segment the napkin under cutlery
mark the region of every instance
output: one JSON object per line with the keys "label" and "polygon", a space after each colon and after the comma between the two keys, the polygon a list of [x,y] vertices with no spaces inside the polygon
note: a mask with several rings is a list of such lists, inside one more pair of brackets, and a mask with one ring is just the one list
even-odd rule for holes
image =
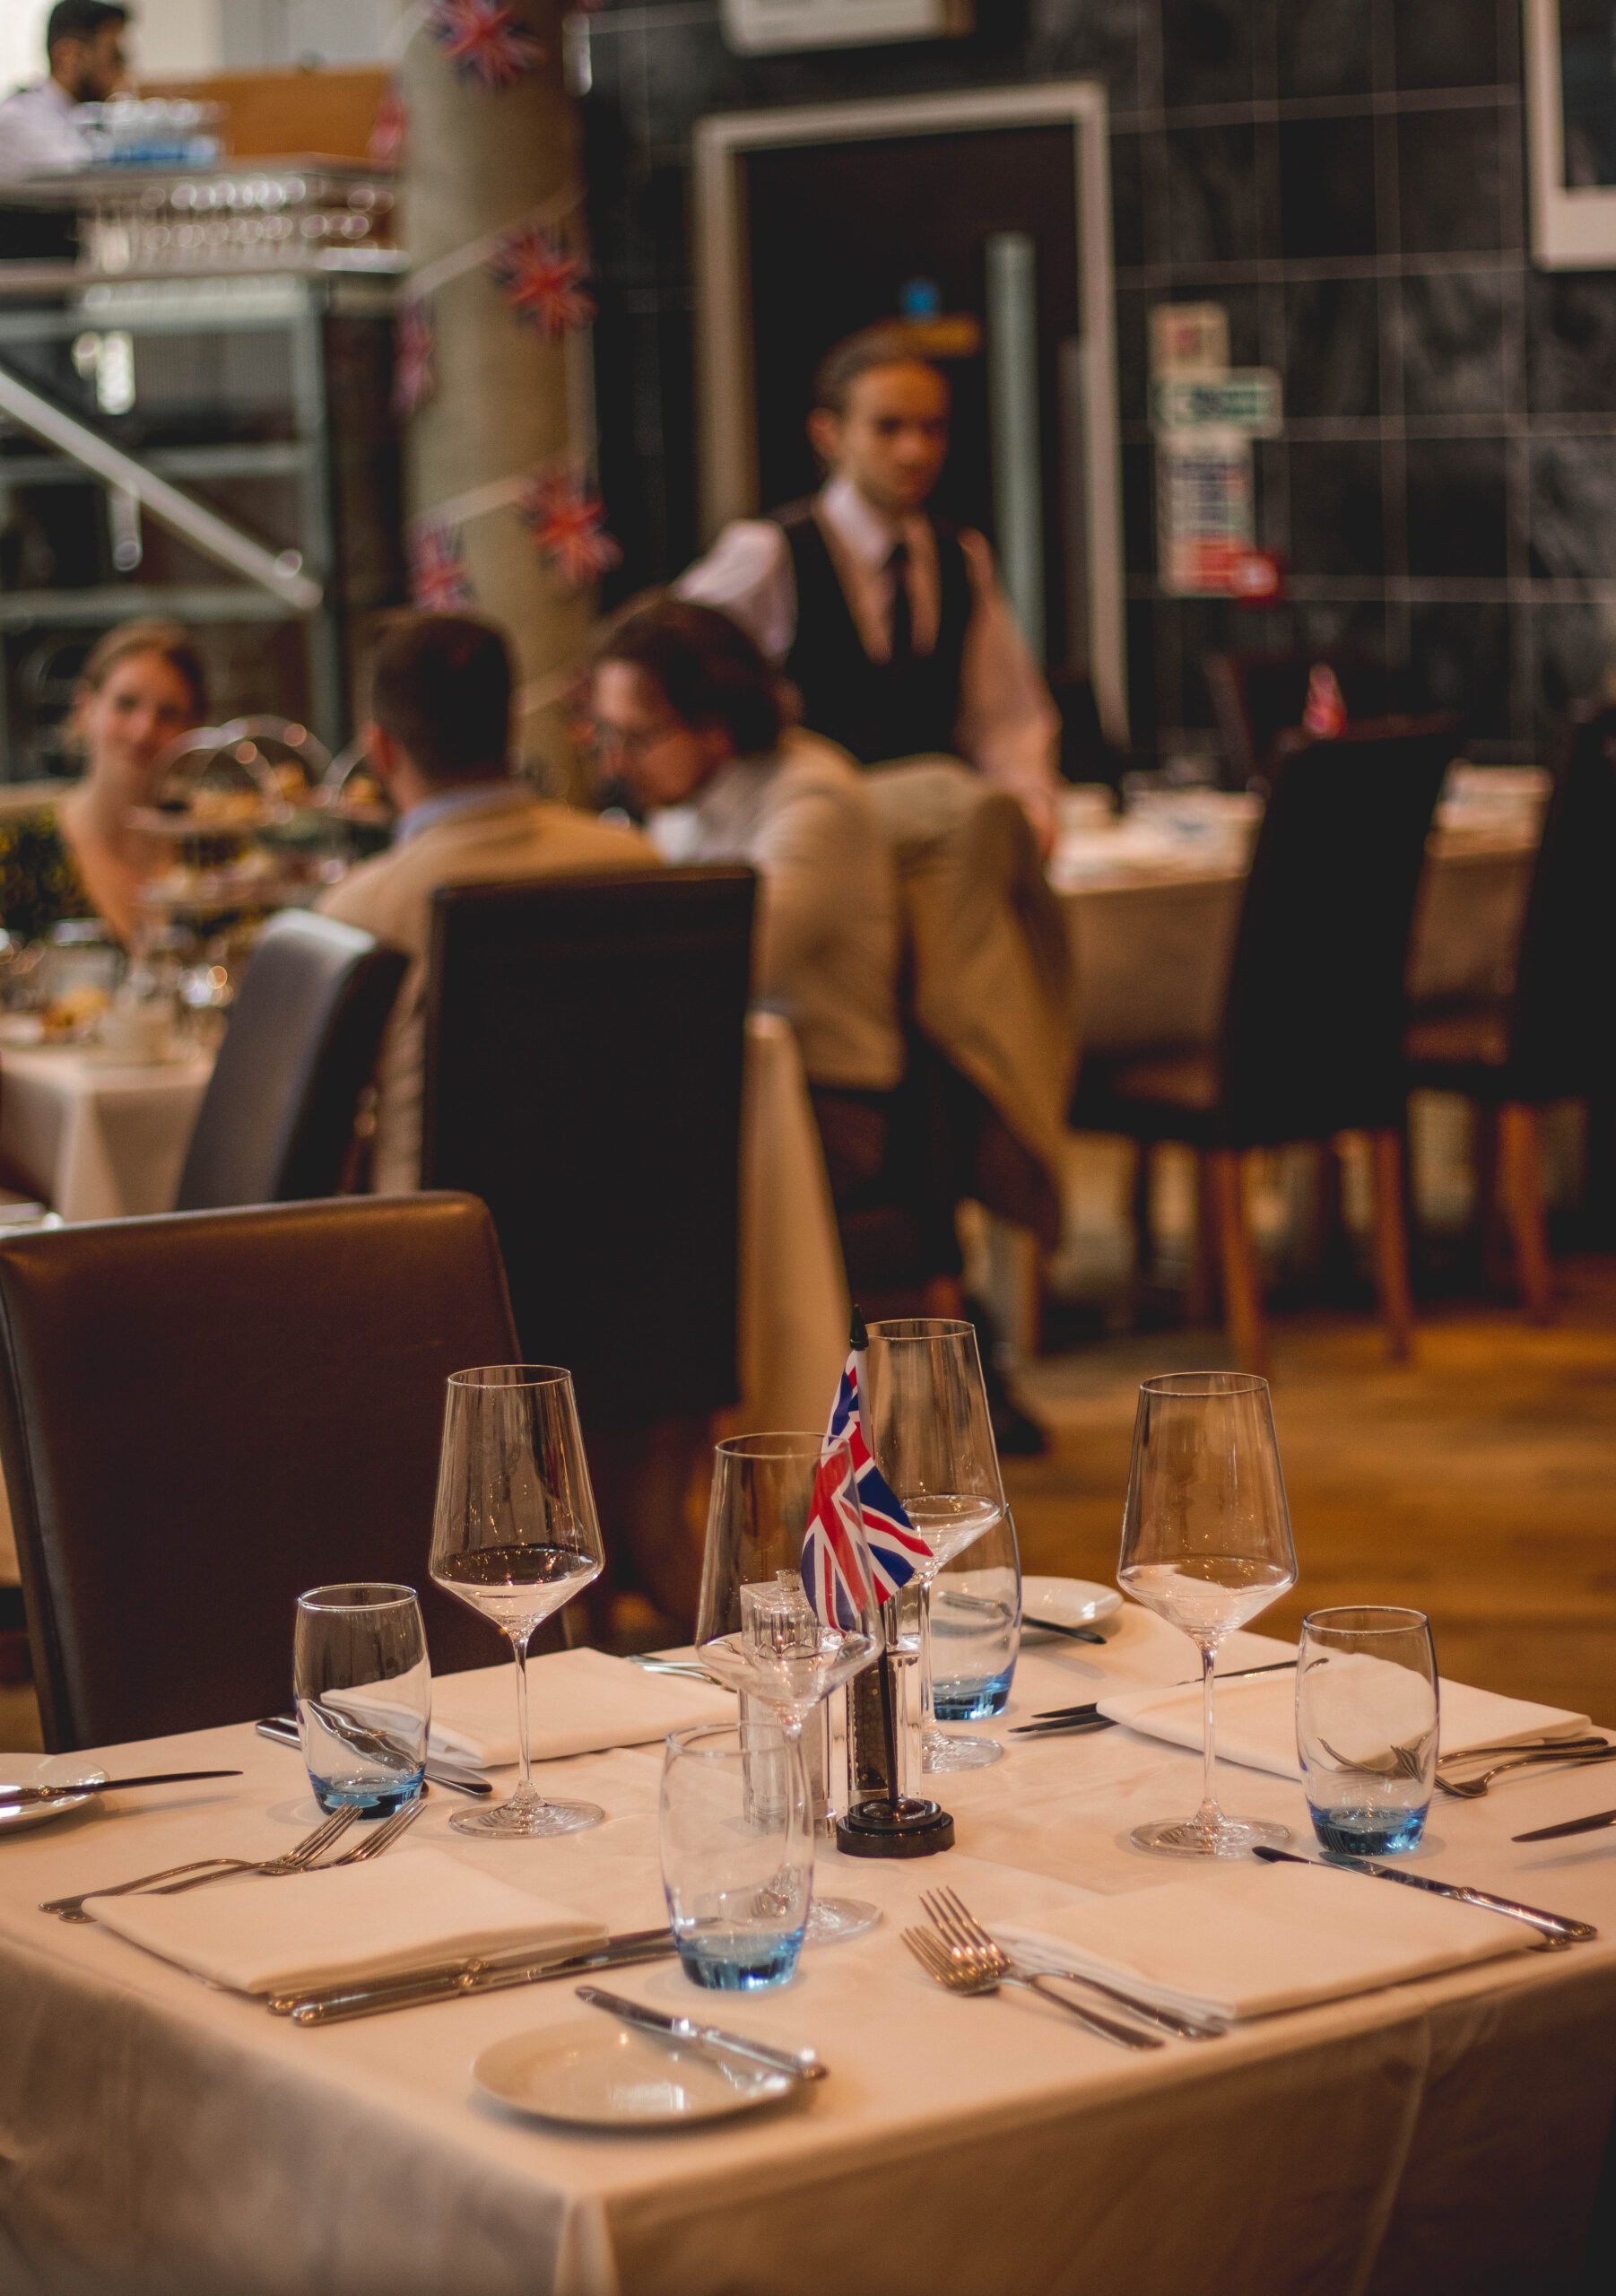
{"label": "napkin under cutlery", "polygon": [[91,1897],[86,1907],[99,1925],[221,1987],[256,1995],[312,1989],[526,1947],[582,1951],[605,1938],[605,1923],[526,1892],[430,1848],[401,1850],[379,1861],[282,1878],[267,1888],[228,1885],[180,1896]]}
{"label": "napkin under cutlery", "polygon": [[[534,1761],[655,1742],[683,1726],[733,1722],[737,1709],[734,1695],[715,1685],[649,1672],[603,1652],[581,1647],[530,1660],[527,1670],[531,1753]],[[515,1726],[515,1694],[509,1665],[498,1665],[433,1679],[430,1752],[486,1769],[505,1767],[519,1760]]]}
{"label": "napkin under cutlery", "polygon": [[994,1931],[1028,1968],[1064,1966],[1125,1987],[1170,2010],[1238,2021],[1366,1992],[1530,1948],[1533,1935],[1514,1919],[1409,1891],[1365,1892],[1360,1876],[1310,1864],[1295,1866],[1234,1866],[1184,1881],[1039,1914],[1036,1927],[998,1923]]}
{"label": "napkin under cutlery", "polygon": [[[1217,1752],[1221,1759],[1298,1780],[1302,1777],[1296,1740],[1294,1674],[1219,1682],[1216,1711]],[[1501,1696],[1444,1680],[1440,1686],[1440,1745],[1445,1759],[1470,1747],[1507,1745],[1547,1736],[1579,1736],[1591,1728],[1587,1716]],[[1200,1752],[1202,1744],[1203,1703],[1201,1687],[1130,1685],[1104,1693],[1096,1702],[1099,1714],[1142,1734]]]}

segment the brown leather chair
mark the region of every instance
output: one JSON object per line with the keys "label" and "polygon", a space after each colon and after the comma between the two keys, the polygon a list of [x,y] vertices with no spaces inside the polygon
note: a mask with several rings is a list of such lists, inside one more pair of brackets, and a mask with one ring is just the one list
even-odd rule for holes
{"label": "brown leather chair", "polygon": [[176,1205],[184,1212],[334,1195],[342,1187],[361,1093],[369,1080],[385,1024],[407,968],[408,957],[353,927],[309,912],[295,910],[278,915],[263,931],[248,963],[189,1145]]}
{"label": "brown leather chair", "polygon": [[456,1369],[517,1359],[516,1339],[494,1228],[483,1205],[461,1195],[335,1200],[78,1225],[0,1240],[0,1455],[10,1491],[46,1744],[62,1751],[250,1719],[284,1708],[290,1693],[295,1596],[313,1584],[362,1579],[403,1581],[421,1590],[433,1667],[442,1673],[498,1661],[501,1639],[426,1580],[446,1378]]}

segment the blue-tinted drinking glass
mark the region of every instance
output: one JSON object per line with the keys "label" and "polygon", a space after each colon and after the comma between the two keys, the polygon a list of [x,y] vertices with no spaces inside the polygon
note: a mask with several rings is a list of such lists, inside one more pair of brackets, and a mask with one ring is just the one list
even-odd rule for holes
{"label": "blue-tinted drinking glass", "polygon": [[1311,1613],[1302,1622],[1297,1682],[1297,1741],[1315,1830],[1323,1847],[1340,1855],[1375,1857],[1412,1850],[1420,1844],[1434,1784],[1440,1716],[1437,1665],[1429,1621],[1424,1613],[1400,1606],[1337,1606]]}
{"label": "blue-tinted drinking glass", "polygon": [[999,1715],[1006,1709],[1019,1650],[1021,1615],[1021,1571],[1017,1538],[1008,1507],[996,1523],[934,1578],[931,1596],[931,1657],[934,1712],[939,1721],[958,1722]]}
{"label": "blue-tinted drinking glass", "polygon": [[353,1804],[370,1815],[382,1815],[417,1797],[421,1790],[430,1718],[431,1682],[422,1622],[415,1592],[405,1585],[352,1583],[315,1588],[299,1597],[294,1649],[294,1693],[301,1748],[316,1796],[326,1810]]}
{"label": "blue-tinted drinking glass", "polygon": [[660,1851],[665,1897],[684,1974],[697,1985],[715,1989],[752,1990],[786,1981],[795,1971],[812,1900],[812,1831],[800,1740],[775,1724],[752,1721],[741,1726],[700,1726],[673,1733],[666,1743],[660,1800]]}

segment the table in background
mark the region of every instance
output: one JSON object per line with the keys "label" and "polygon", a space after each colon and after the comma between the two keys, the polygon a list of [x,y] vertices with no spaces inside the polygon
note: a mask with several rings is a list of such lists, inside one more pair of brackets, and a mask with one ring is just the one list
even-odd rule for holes
{"label": "table in background", "polygon": [[172,1208],[187,1147],[212,1070],[212,1056],[145,1065],[110,1064],[91,1048],[0,1047],[0,1157],[67,1221],[77,1222],[166,1212]]}
{"label": "table in background", "polygon": [[[808,1954],[795,1984],[762,1996],[698,1996],[670,1963],[616,1973],[614,1990],[821,2052],[832,2075],[792,2107],[677,2135],[602,2135],[528,2121],[482,2099],[469,2078],[474,2055],[500,2037],[589,2017],[563,1984],[508,1992],[322,2030],[300,2031],[92,1927],[65,1927],[36,1910],[39,1899],[227,1848],[254,1855],[291,1844],[314,1814],[296,1760],[241,1726],[103,1752],[109,1770],[239,1764],[239,1787],[170,1789],[101,1817],[83,1812],[0,1841],[0,2222],[22,2267],[0,2282],[48,2296],[388,2291],[390,2296],[892,2296],[893,2291],[1267,2296],[1573,2290],[1616,2094],[1616,1838],[1514,1848],[1508,1835],[1598,1805],[1599,1781],[1567,1772],[1438,1806],[1426,1871],[1524,1896],[1602,1925],[1598,1944],[1509,1961],[1261,2022],[1213,2043],[1128,2055],[1021,1993],[965,2000],[943,1994],[913,1964],[898,1933],[924,1888],[946,1880],[988,1920],[1036,1917],[1082,1888],[1110,1894],[1184,1880],[1195,1870],[1145,1859],[1124,1845],[1126,1827],[1194,1805],[1200,1758],[1121,1730],[1015,1746],[998,1768],[941,1780],[959,1826],[956,1852],[911,1867],[823,1858],[825,1886],[877,1899],[888,1918],[866,1938]],[[658,1748],[552,1766],[544,1790],[599,1800],[609,1822],[566,1841],[484,1845],[448,1832],[449,1798],[435,1793],[412,1839],[624,1928],[663,1920],[656,1860]],[[1184,1639],[1131,1605],[1107,1651],[1024,1653],[1008,1718],[1093,1694],[1104,1678],[1180,1679]],[[1224,1764],[1220,1777],[1230,1806],[1308,1831],[1300,1786]],[[1227,1663],[1259,1663],[1281,1646],[1235,1637]]]}

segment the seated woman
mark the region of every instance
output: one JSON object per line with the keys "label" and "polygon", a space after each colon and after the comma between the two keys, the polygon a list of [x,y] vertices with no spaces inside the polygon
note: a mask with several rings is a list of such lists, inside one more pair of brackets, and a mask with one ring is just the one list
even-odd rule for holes
{"label": "seated woman", "polygon": [[905,1067],[896,994],[899,936],[896,888],[888,845],[857,770],[827,742],[786,726],[777,674],[743,630],[719,611],[665,596],[634,603],[608,625],[595,648],[591,700],[604,770],[626,781],[650,813],[647,831],[669,862],[749,862],[761,877],[754,939],[753,997],[794,1024],[821,1133],[833,1195],[839,1208],[881,1174],[888,1146],[891,1095]]}
{"label": "seated woman", "polygon": [[72,726],[87,754],[84,778],[56,805],[0,821],[0,926],[20,939],[38,938],[64,918],[100,916],[121,940],[130,936],[140,885],[167,866],[170,856],[161,841],[128,828],[126,813],[152,796],[154,764],[169,743],[205,718],[205,679],[200,657],[186,632],[176,624],[151,621],[128,622],[107,633],[92,651],[82,672]]}

